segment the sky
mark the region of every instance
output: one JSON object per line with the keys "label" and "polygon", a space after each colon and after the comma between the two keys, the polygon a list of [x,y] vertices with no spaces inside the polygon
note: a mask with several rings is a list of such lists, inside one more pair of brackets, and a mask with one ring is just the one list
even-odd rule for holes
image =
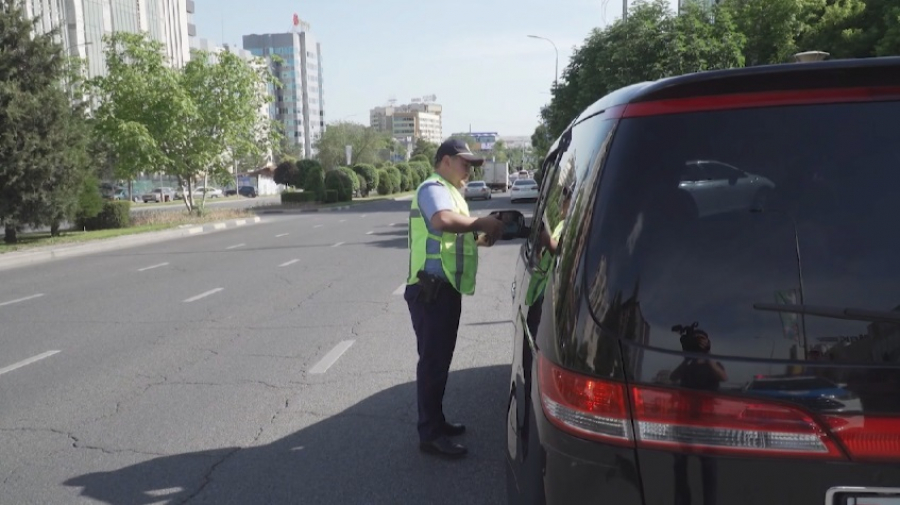
{"label": "sky", "polygon": [[394,98],[401,104],[432,93],[443,107],[443,136],[459,132],[497,132],[503,136],[530,136],[537,125],[540,108],[548,102],[554,77],[555,50],[550,42],[526,37],[534,34],[552,40],[558,49],[561,75],[575,46],[581,44],[594,28],[602,27],[622,16],[622,0],[457,0],[449,3],[430,0],[195,0],[194,22],[200,38],[242,47],[242,35],[290,32],[294,12],[311,25],[310,31],[322,46],[326,122],[350,121],[368,124],[369,110]]}

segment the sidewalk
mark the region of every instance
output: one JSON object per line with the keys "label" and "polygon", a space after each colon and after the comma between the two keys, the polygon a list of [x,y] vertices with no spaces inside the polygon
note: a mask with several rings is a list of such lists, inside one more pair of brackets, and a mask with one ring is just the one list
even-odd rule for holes
{"label": "sidewalk", "polygon": [[200,225],[187,225],[174,229],[162,231],[135,234],[74,244],[64,244],[56,246],[45,246],[31,249],[0,254],[0,271],[52,261],[61,259],[161,242],[173,239],[259,223],[263,220],[259,216],[255,217]]}

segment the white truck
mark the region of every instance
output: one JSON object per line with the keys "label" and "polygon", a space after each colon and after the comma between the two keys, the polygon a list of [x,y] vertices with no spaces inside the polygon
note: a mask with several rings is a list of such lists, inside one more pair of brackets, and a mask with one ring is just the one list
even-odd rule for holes
{"label": "white truck", "polygon": [[508,162],[500,162],[486,161],[483,165],[483,171],[484,181],[492,191],[506,191],[510,187],[509,174],[509,166]]}

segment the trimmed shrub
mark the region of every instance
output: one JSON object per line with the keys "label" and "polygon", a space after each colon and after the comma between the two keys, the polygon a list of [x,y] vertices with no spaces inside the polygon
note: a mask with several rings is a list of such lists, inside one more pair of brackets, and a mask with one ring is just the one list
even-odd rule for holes
{"label": "trimmed shrub", "polygon": [[274,182],[277,184],[281,184],[287,186],[302,187],[303,180],[300,175],[296,160],[287,157],[285,160],[278,164],[274,172]]}
{"label": "trimmed shrub", "polygon": [[310,165],[305,175],[305,181],[303,187],[304,191],[314,194],[317,201],[323,201],[325,196],[325,186],[324,181],[325,175],[321,165],[317,163],[315,166]]}
{"label": "trimmed shrub", "polygon": [[297,177],[300,182],[299,186],[306,190],[305,184],[307,180],[308,174],[312,171],[317,169],[322,170],[324,175],[324,168],[319,161],[311,159],[304,159],[297,162],[297,169],[298,173]]}
{"label": "trimmed shrub", "polygon": [[402,176],[400,171],[396,166],[386,167],[385,171],[387,175],[390,180],[390,187],[391,189],[389,194],[396,193],[400,191],[402,187]]}
{"label": "trimmed shrub", "polygon": [[419,162],[411,162],[410,167],[419,175],[420,183],[430,177],[433,171],[433,167],[429,163]]}
{"label": "trimmed shrub", "polygon": [[336,190],[328,189],[326,190],[325,191],[325,203],[335,203],[339,201],[338,198],[338,193]]}
{"label": "trimmed shrub", "polygon": [[75,210],[75,222],[82,223],[89,219],[95,217],[103,210],[104,202],[99,186],[99,182],[95,176],[89,175],[84,180],[78,198],[77,206]]}
{"label": "trimmed shrub", "polygon": [[96,230],[126,228],[131,226],[131,201],[109,201],[104,203],[101,211],[97,215],[85,219],[79,223],[81,227],[89,231]]}
{"label": "trimmed shrub", "polygon": [[367,197],[369,193],[377,190],[379,179],[379,171],[374,166],[367,164],[358,164],[353,167],[353,171],[357,173],[365,181],[365,185],[361,185],[361,194]]}
{"label": "trimmed shrub", "polygon": [[412,190],[416,189],[420,185],[422,181],[420,177],[419,171],[415,169],[411,169],[408,177],[409,179],[409,185]]}
{"label": "trimmed shrub", "polygon": [[[339,169],[333,169],[325,173],[325,187],[326,191],[334,191],[336,195],[336,201],[348,201],[352,200],[353,186],[348,174]],[[332,203],[327,196],[326,197],[326,203]]]}
{"label": "trimmed shrub", "polygon": [[390,174],[388,174],[387,169],[379,169],[377,173],[378,173],[378,179],[377,190],[379,195],[388,195],[392,193],[392,180]]}
{"label": "trimmed shrub", "polygon": [[360,178],[356,172],[354,172],[352,168],[348,167],[339,167],[339,169],[342,173],[346,174],[352,186],[351,198],[360,194],[362,183]]}
{"label": "trimmed shrub", "polygon": [[312,193],[304,192],[282,192],[281,195],[281,203],[311,203],[316,201],[316,195]]}

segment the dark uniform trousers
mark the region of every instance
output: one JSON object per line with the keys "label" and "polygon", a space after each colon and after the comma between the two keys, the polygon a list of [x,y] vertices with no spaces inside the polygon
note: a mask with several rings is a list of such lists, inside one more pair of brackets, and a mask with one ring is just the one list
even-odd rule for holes
{"label": "dark uniform trousers", "polygon": [[442,404],[450,366],[455,348],[461,312],[461,294],[448,284],[441,288],[435,302],[429,303],[417,299],[421,288],[418,284],[407,285],[404,297],[408,305],[414,330],[417,338],[418,359],[417,372],[418,428],[420,441],[428,442],[442,436],[445,419]]}

